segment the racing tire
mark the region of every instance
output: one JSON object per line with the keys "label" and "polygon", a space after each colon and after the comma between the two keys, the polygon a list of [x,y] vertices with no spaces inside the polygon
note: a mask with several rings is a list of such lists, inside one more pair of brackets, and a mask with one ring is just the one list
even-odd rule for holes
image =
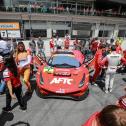
{"label": "racing tire", "polygon": [[87,89],[84,93],[84,94],[78,97],[75,97],[76,102],[77,101],[81,101],[87,98],[89,94],[89,89]]}
{"label": "racing tire", "polygon": [[46,97],[47,96],[41,93],[38,87],[36,87],[36,93],[38,97],[45,99]]}

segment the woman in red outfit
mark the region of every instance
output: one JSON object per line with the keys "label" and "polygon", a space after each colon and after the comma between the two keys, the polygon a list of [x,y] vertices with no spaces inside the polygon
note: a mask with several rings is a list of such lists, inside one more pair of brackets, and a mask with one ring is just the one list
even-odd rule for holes
{"label": "woman in red outfit", "polygon": [[79,40],[78,42],[77,36],[73,42],[73,43],[74,48],[72,49],[76,50],[79,45]]}
{"label": "woman in red outfit", "polygon": [[53,37],[51,37],[50,42],[50,52],[53,53],[54,51],[55,46]]}
{"label": "woman in red outfit", "polygon": [[1,64],[2,67],[1,68],[3,71],[3,77],[5,81],[7,86],[5,87],[7,87],[6,90],[6,107],[3,108],[3,111],[11,111],[12,107],[11,109],[11,100],[14,99],[15,99],[15,94],[16,96],[16,97],[20,106],[21,111],[22,110],[26,110],[26,106],[23,100],[22,95],[22,86],[20,81],[20,77],[17,71],[17,67],[15,62],[13,58],[10,59],[7,59],[4,64],[4,60]]}
{"label": "woman in red outfit", "polygon": [[86,123],[81,126],[126,126],[126,110],[122,108],[118,107],[120,106],[113,105],[109,105],[104,108],[103,109],[101,112],[97,112],[92,115],[86,122]]}
{"label": "woman in red outfit", "polygon": [[64,42],[64,49],[69,49],[70,41],[68,37],[67,37]]}
{"label": "woman in red outfit", "polygon": [[122,54],[122,51],[121,44],[118,40],[115,42],[116,48],[116,52],[120,54]]}

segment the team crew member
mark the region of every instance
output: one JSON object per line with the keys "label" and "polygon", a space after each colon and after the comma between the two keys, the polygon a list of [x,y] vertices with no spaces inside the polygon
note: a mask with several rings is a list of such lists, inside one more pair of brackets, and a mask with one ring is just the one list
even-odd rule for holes
{"label": "team crew member", "polygon": [[36,44],[34,39],[32,39],[29,43],[29,48],[31,49],[32,55],[32,56],[36,55]]}
{"label": "team crew member", "polygon": [[120,106],[113,105],[109,105],[104,108],[103,109],[101,112],[96,112],[87,120],[85,124],[81,125],[84,126],[126,126],[126,110],[123,110],[125,109],[118,107]]}
{"label": "team crew member", "polygon": [[116,51],[116,47],[114,44],[111,48],[111,50],[112,52],[105,57],[101,62],[100,65],[105,66],[103,65],[107,64],[107,68],[105,80],[105,93],[112,92],[112,90],[114,79],[115,74],[117,69],[120,62],[120,61],[126,64],[126,60],[124,57],[123,59],[120,53],[119,55]]}
{"label": "team crew member", "polygon": [[70,41],[70,36],[68,32],[65,36],[65,40],[67,37]]}
{"label": "team crew member", "polygon": [[77,46],[79,43],[78,38],[77,40],[77,36],[73,42],[73,44],[74,48],[72,48],[76,50]]}
{"label": "team crew member", "polygon": [[30,77],[30,66],[32,58],[31,54],[30,53],[30,52],[25,50],[25,46],[23,42],[19,42],[18,45],[17,54],[16,59],[18,66],[19,73],[23,76],[23,80],[26,85],[27,91],[26,93],[30,93],[31,92]]}
{"label": "team crew member", "polygon": [[122,50],[120,42],[117,40],[115,44],[116,46],[116,52],[121,54],[122,52]]}
{"label": "team crew member", "polygon": [[69,49],[70,41],[68,37],[67,37],[64,42],[64,49]]}
{"label": "team crew member", "polygon": [[98,49],[94,57],[95,62],[94,60],[94,66],[95,70],[94,74],[92,78],[92,84],[93,84],[97,85],[95,83],[98,76],[100,75],[101,69],[100,65],[99,65],[101,60],[102,60],[104,52],[106,51],[105,45],[103,43],[100,47],[100,49]]}
{"label": "team crew member", "polygon": [[17,47],[17,43],[15,38],[13,38],[12,41],[12,48],[14,55],[15,58],[15,55]]}
{"label": "team crew member", "polygon": [[98,40],[98,38],[94,38],[96,39],[93,39],[91,43],[90,48],[93,54],[95,54],[99,47],[100,43]]}
{"label": "team crew member", "polygon": [[[19,75],[17,71],[17,67],[15,62],[14,59],[10,59],[6,60],[6,62],[4,66],[4,63],[3,59],[0,55],[0,67],[2,71],[3,69],[3,77],[7,86],[6,93],[6,107],[3,108],[3,111],[11,111],[12,107],[11,109],[11,101],[14,97],[15,99],[15,94],[17,99],[20,106],[20,109],[25,110],[26,110],[26,105],[25,105],[23,100],[22,97],[22,86],[21,84]],[[5,66],[6,64],[7,66],[6,68]]]}
{"label": "team crew member", "polygon": [[49,45],[50,43],[50,52],[53,53],[54,51],[55,46],[54,42],[54,38],[52,37],[51,37],[50,41]]}
{"label": "team crew member", "polygon": [[56,40],[55,41],[57,49],[58,50],[62,49],[63,42],[62,41],[58,36],[56,36]]}
{"label": "team crew member", "polygon": [[45,60],[46,58],[44,51],[44,42],[41,37],[39,37],[37,42],[38,50],[38,54],[39,54],[41,58],[42,56]]}

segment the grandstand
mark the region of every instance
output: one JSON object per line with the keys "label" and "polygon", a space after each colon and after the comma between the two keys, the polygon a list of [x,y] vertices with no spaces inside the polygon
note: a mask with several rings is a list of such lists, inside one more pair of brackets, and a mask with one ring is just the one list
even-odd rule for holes
{"label": "grandstand", "polygon": [[26,38],[33,36],[36,37],[41,36],[50,38],[52,35],[56,35],[57,34],[61,37],[62,37],[67,33],[69,32],[74,38],[75,36],[87,38],[94,37],[103,37],[110,38],[121,37],[125,38],[126,36],[126,23],[125,19],[126,15],[126,1],[124,0],[70,0],[8,0],[1,0],[0,5],[0,16],[1,22],[16,22],[20,23],[21,37]]}

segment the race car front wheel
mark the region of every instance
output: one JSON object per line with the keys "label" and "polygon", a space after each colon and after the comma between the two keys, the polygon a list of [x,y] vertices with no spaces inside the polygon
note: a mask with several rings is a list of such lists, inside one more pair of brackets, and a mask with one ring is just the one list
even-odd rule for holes
{"label": "race car front wheel", "polygon": [[84,94],[78,97],[75,97],[75,100],[80,101],[81,101],[87,98],[89,94],[89,89],[87,89],[84,93]]}
{"label": "race car front wheel", "polygon": [[42,95],[42,91],[41,93],[40,90],[37,86],[36,88],[36,93],[38,97],[42,98],[46,98],[46,97],[43,93]]}

